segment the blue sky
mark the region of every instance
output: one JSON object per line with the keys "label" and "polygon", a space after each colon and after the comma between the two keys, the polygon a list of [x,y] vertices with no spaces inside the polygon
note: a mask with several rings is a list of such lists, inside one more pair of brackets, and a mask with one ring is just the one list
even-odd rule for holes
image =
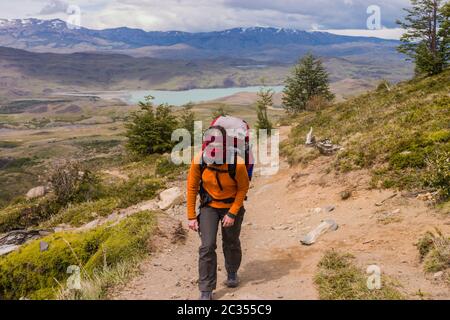
{"label": "blue sky", "polygon": [[[396,28],[395,20],[403,15],[402,8],[408,6],[409,0],[255,0],[110,0],[19,0],[11,1],[1,0],[0,5],[0,18],[27,18],[32,17],[45,19],[54,18],[67,19],[66,11],[69,5],[77,5],[81,10],[81,23],[84,27],[100,29],[114,27],[124,26],[140,28],[147,30],[177,30],[193,32],[219,30],[235,27],[266,26],[301,29],[306,30],[325,30],[348,34],[370,34],[389,37],[400,31],[391,29]],[[380,8],[382,30],[367,30],[367,8],[373,4]]]}

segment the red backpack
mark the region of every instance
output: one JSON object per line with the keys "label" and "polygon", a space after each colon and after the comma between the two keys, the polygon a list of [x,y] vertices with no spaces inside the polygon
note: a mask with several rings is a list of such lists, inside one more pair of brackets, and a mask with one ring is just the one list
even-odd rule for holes
{"label": "red backpack", "polygon": [[[254,164],[254,159],[250,144],[250,136],[249,134],[250,128],[247,122],[242,119],[230,116],[220,116],[213,120],[208,130],[216,129],[221,132],[224,150],[233,150],[234,154],[234,159],[233,163],[228,165],[228,171],[231,177],[234,181],[236,173],[236,164],[238,155],[245,160],[249,180],[252,179]],[[206,169],[207,165],[203,160],[203,155],[209,144],[215,140],[212,140],[207,138],[203,140],[202,149],[202,159],[200,163],[202,172]],[[224,152],[223,163],[226,163],[226,156]],[[239,147],[243,145],[243,150]]]}
{"label": "red backpack", "polygon": [[[205,152],[214,152],[214,149],[210,150],[207,148],[209,144],[215,141],[215,135],[205,137],[202,146],[202,156],[200,162],[201,177],[206,169],[216,172],[216,177],[219,188],[222,190],[222,188],[218,174],[226,171],[235,182],[237,158],[239,156],[245,160],[249,181],[252,177],[254,164],[254,159],[251,150],[249,132],[250,129],[248,124],[243,120],[235,117],[227,116],[221,116],[213,120],[207,132],[214,129],[220,132],[222,136],[223,150],[223,163],[227,163],[227,152],[232,150],[234,159],[233,163],[228,163],[228,170],[222,170],[213,166],[209,166],[204,160]],[[201,180],[199,189],[200,199],[200,207],[203,207],[212,201],[216,201],[226,203],[232,203],[236,200],[234,198],[222,199],[214,199],[203,187],[203,183]],[[243,151],[241,148],[243,145]]]}

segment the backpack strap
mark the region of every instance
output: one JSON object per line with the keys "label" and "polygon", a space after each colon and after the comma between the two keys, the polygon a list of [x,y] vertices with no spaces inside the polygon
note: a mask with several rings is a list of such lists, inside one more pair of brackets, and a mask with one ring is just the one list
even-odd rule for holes
{"label": "backpack strap", "polygon": [[235,199],[236,198],[218,199],[217,199],[211,196],[206,190],[203,186],[203,182],[202,177],[205,170],[210,170],[215,172],[216,174],[216,180],[218,185],[221,190],[223,190],[223,188],[220,182],[219,176],[219,173],[223,173],[228,172],[228,170],[224,170],[217,168],[213,166],[208,166],[203,160],[203,155],[200,164],[199,163],[200,168],[200,177],[201,177],[199,190],[200,200],[200,208],[207,206],[211,201],[226,203],[226,204],[230,204],[234,203]]}
{"label": "backpack strap", "polygon": [[215,175],[216,181],[221,191],[223,191],[223,188],[221,182],[220,183],[219,173],[223,173],[228,172],[228,170],[224,170],[217,168],[213,166],[207,166],[206,169],[209,170],[214,171],[215,173]]}
{"label": "backpack strap", "polygon": [[232,164],[228,164],[228,172],[231,178],[237,183],[236,177],[237,159],[237,153],[235,150],[234,155],[234,160]]}

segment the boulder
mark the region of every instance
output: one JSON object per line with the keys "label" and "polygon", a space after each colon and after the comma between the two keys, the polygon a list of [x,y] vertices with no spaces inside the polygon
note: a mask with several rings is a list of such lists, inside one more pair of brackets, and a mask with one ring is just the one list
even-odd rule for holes
{"label": "boulder", "polygon": [[52,233],[51,231],[43,230],[16,230],[0,236],[0,256],[7,254],[19,248],[20,246],[28,241],[38,239]]}
{"label": "boulder", "polygon": [[337,223],[333,220],[325,220],[313,230],[306,235],[300,242],[304,245],[310,245],[314,244],[319,237],[323,234],[330,231],[334,231],[338,229],[338,227]]}
{"label": "boulder", "polygon": [[158,209],[158,203],[154,200],[151,200],[144,202],[139,205],[139,209],[143,211],[150,210],[150,211]]}
{"label": "boulder", "polygon": [[44,196],[46,192],[46,190],[44,186],[40,186],[33,188],[28,191],[26,195],[26,198],[30,200],[30,199],[39,198]]}
{"label": "boulder", "polygon": [[43,252],[48,250],[49,248],[49,244],[47,242],[43,241],[41,241],[40,244],[40,251]]}
{"label": "boulder", "polygon": [[4,245],[0,246],[0,256],[6,255],[7,254],[16,250],[21,246],[18,245]]}
{"label": "boulder", "polygon": [[341,150],[341,147],[338,145],[333,144],[330,139],[324,139],[316,144],[316,146],[319,151],[322,155],[331,155],[340,150]]}
{"label": "boulder", "polygon": [[346,200],[350,198],[351,196],[351,191],[344,190],[346,191],[342,191],[340,194],[341,200]]}
{"label": "boulder", "polygon": [[29,240],[32,240],[40,238],[43,236],[39,230],[32,230],[28,231],[24,230],[16,230],[8,233],[0,237],[0,245],[20,245],[24,243]]}
{"label": "boulder", "polygon": [[159,196],[160,200],[158,203],[158,207],[162,210],[166,210],[171,208],[173,206],[181,203],[183,198],[182,199],[182,194],[180,188],[176,187],[174,187],[161,192]]}
{"label": "boulder", "polygon": [[329,206],[321,207],[323,208],[319,207],[310,209],[310,213],[311,212],[315,214],[325,213],[329,213],[335,210],[335,206],[333,205],[327,205]]}

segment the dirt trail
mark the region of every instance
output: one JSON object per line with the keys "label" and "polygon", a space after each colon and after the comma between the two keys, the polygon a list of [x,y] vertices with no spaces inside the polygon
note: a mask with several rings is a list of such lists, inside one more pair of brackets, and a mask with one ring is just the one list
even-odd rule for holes
{"label": "dirt trail", "polygon": [[[305,168],[289,168],[285,162],[281,163],[280,171],[274,176],[261,176],[254,179],[246,205],[247,211],[244,221],[241,238],[244,255],[240,272],[241,286],[236,289],[229,289],[222,285],[225,275],[220,235],[218,239],[219,278],[215,299],[319,299],[313,280],[317,264],[326,250],[333,248],[353,254],[363,269],[372,264],[380,266],[383,273],[397,279],[401,285],[399,289],[412,298],[420,298],[414,295],[420,290],[427,298],[450,299],[450,290],[442,281],[433,279],[433,275],[425,275],[414,244],[425,231],[438,227],[446,233],[450,233],[450,220],[426,206],[424,202],[414,199],[408,199],[399,195],[387,201],[380,208],[374,205],[394,194],[389,190],[368,190],[368,172],[361,171],[337,176],[332,172],[328,173],[326,169],[333,158],[321,157]],[[111,294],[112,299],[197,299],[197,255],[199,240],[197,233],[189,232],[184,243],[173,244],[170,237],[159,237],[155,246],[159,248],[158,252],[142,263],[140,274],[124,286],[115,289]],[[302,246],[299,239],[326,218],[334,219],[339,225],[339,230],[323,235],[313,246]],[[185,224],[184,206],[173,209],[172,215],[161,218],[161,234],[170,234],[180,220]],[[384,212],[391,212],[400,209],[391,223],[383,224],[378,221]],[[336,209],[329,213],[316,213],[311,209],[334,205]],[[340,192],[349,188],[353,190],[351,198],[345,201],[340,199]],[[301,177],[291,184],[291,176],[301,173]],[[281,136],[285,136],[289,128],[282,128]]]}

